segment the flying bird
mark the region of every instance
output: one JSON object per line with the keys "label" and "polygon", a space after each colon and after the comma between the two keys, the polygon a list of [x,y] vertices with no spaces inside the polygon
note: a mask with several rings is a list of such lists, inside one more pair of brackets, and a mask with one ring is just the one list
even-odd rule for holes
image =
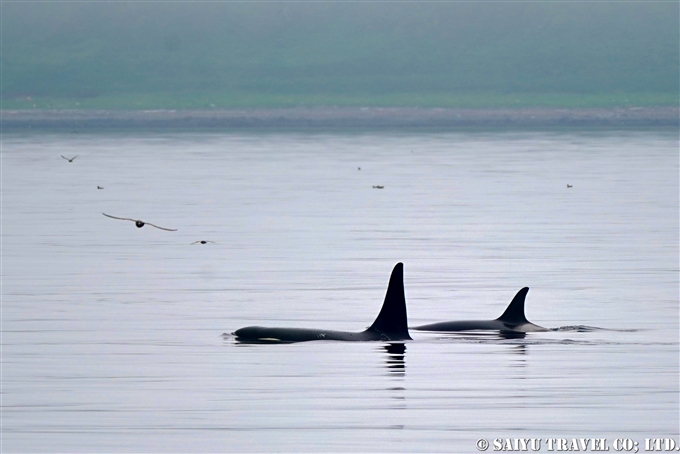
{"label": "flying bird", "polygon": [[205,244],[209,243],[216,244],[214,241],[204,240],[198,240],[200,241],[196,241],[190,244],[193,244],[191,245],[199,243],[201,244]]}
{"label": "flying bird", "polygon": [[68,159],[70,158],[65,157],[62,155],[60,156],[64,159],[65,159],[70,162],[74,162],[72,161],[74,160],[80,155],[73,156],[75,157]]}
{"label": "flying bird", "polygon": [[109,215],[105,213],[101,213],[104,215],[110,218],[121,220],[126,220],[134,222],[137,228],[141,228],[145,225],[149,225],[162,230],[171,231],[177,231],[177,229],[171,229],[162,227],[146,222],[139,220],[128,218],[123,218]]}

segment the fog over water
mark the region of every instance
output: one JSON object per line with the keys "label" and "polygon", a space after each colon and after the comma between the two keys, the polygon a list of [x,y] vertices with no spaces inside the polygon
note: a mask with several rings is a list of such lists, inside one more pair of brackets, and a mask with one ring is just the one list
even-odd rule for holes
{"label": "fog over water", "polygon": [[[678,437],[678,131],[590,131],[549,132],[402,132],[386,131],[181,133],[162,131],[87,133],[5,132],[2,144],[2,451],[10,452],[475,452],[477,439],[539,438],[546,453],[549,438],[604,438],[611,451],[617,438],[629,438],[643,445],[647,437]],[[243,345],[228,334],[246,325],[301,327],[362,331],[379,312],[392,266],[404,262],[404,281],[410,326],[448,320],[497,318],[520,287],[529,286],[525,313],[530,321],[555,330],[507,340],[493,333],[411,333],[412,341],[355,343],[312,342],[283,345]],[[178,230],[169,232],[106,217],[102,213],[142,220]]]}
{"label": "fog over water", "polygon": [[532,103],[567,106],[568,99],[543,99],[552,94],[597,96],[589,101],[605,106],[612,95],[620,105],[636,105],[639,101],[677,105],[678,73],[680,69],[679,17],[678,2],[182,2],[4,2],[2,7],[3,95],[5,102],[27,98],[66,98],[94,106],[93,99],[106,98],[106,107],[147,105],[166,106],[306,105],[332,104],[353,105],[436,105],[514,103],[513,94],[533,95]]}

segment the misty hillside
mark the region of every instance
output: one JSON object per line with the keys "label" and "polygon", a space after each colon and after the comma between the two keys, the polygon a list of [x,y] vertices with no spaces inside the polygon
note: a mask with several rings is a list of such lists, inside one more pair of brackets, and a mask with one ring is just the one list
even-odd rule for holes
{"label": "misty hillside", "polygon": [[74,102],[86,107],[219,107],[314,104],[450,106],[454,105],[571,104],[599,105],[672,104],[678,103],[679,63],[679,3],[573,3],[551,2],[529,3],[296,3],[65,3],[5,3],[2,7],[2,94],[4,107],[73,107]]}

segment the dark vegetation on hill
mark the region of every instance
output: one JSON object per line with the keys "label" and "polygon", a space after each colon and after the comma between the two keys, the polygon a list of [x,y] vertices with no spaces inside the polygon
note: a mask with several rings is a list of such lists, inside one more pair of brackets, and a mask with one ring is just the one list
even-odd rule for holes
{"label": "dark vegetation on hill", "polygon": [[574,2],[347,3],[339,2],[309,3],[134,3],[19,3],[2,5],[2,97],[4,109],[27,107],[215,108],[311,105],[358,105],[470,107],[543,105],[556,106],[674,105],[678,103],[679,65],[679,6],[677,2]]}

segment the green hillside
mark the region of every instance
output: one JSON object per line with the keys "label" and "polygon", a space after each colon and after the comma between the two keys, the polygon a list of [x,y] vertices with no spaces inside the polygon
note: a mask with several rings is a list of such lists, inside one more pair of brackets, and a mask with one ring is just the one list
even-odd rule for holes
{"label": "green hillside", "polygon": [[287,2],[241,3],[9,3],[2,3],[2,108],[46,107],[57,108],[213,108],[310,105],[486,107],[491,106],[564,106],[677,105],[680,66],[678,2],[570,2],[349,3],[338,2],[316,3]]}

